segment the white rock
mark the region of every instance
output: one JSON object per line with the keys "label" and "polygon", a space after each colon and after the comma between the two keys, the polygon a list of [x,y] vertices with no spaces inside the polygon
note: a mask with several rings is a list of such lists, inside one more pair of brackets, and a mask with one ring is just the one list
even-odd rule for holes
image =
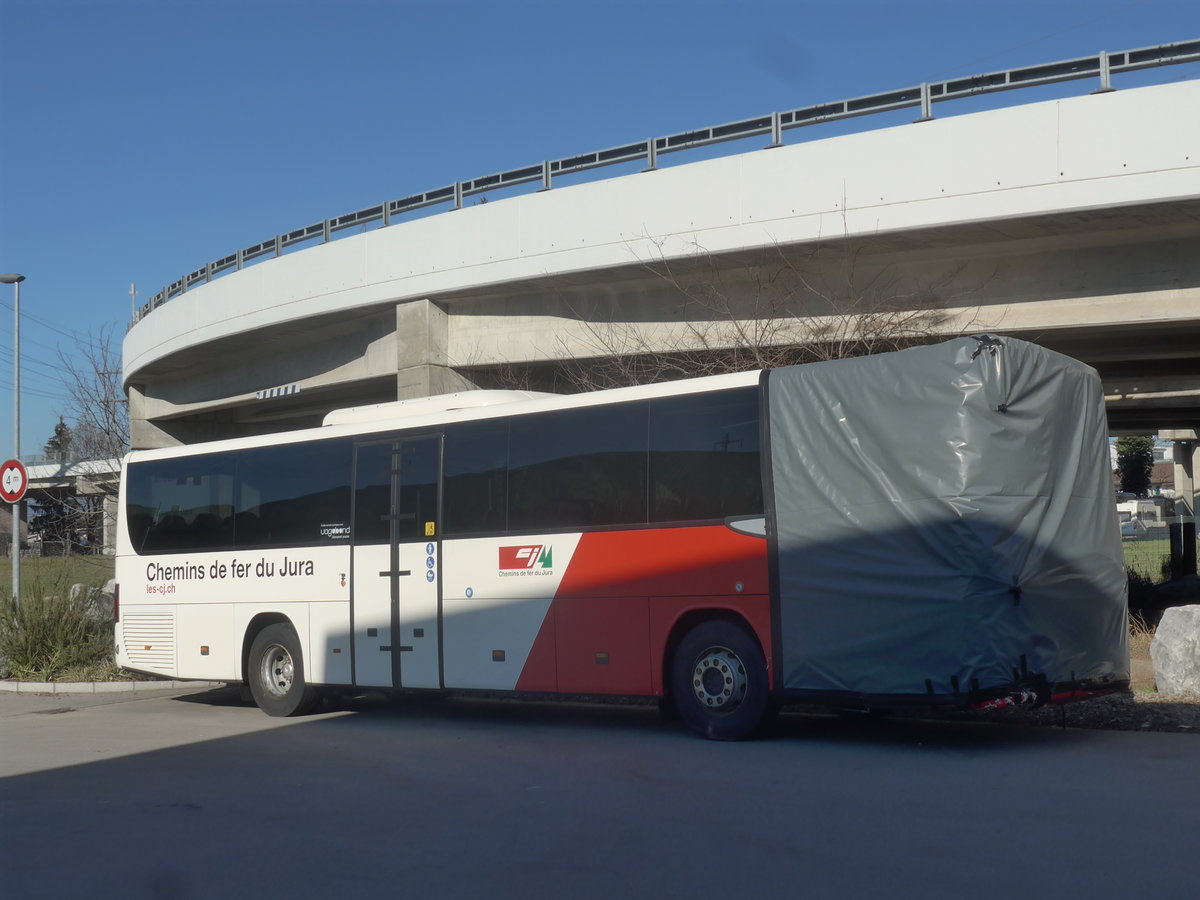
{"label": "white rock", "polygon": [[1167,695],[1200,693],[1200,605],[1190,605],[1166,609],[1151,641],[1150,652],[1158,692]]}

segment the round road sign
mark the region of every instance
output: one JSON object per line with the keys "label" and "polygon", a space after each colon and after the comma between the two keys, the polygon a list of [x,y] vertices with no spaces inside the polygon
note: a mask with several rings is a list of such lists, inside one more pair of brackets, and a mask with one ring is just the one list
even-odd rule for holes
{"label": "round road sign", "polygon": [[11,459],[4,462],[0,468],[0,499],[10,503],[16,503],[24,497],[28,486],[28,474],[23,464],[19,460]]}

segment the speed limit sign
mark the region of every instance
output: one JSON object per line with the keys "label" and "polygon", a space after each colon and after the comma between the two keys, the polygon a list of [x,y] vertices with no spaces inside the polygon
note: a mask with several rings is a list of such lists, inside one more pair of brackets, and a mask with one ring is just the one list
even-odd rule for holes
{"label": "speed limit sign", "polygon": [[28,487],[28,474],[23,464],[19,460],[11,459],[4,462],[0,468],[0,499],[10,503],[17,503],[23,498]]}

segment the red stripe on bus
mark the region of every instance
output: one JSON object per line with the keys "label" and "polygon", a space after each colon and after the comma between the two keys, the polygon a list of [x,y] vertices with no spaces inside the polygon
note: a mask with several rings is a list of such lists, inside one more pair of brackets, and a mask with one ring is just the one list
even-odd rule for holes
{"label": "red stripe on bus", "polygon": [[731,532],[723,526],[584,533],[562,579],[558,592],[536,638],[517,685],[518,690],[577,693],[662,695],[662,672],[667,638],[678,619],[694,610],[723,610],[738,614],[749,622],[770,658],[770,621],[765,540]]}

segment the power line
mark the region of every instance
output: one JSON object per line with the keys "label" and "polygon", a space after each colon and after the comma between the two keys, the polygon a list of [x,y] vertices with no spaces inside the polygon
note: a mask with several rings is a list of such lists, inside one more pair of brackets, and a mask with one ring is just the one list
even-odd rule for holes
{"label": "power line", "polygon": [[[21,396],[29,395],[47,399],[71,401],[72,399],[69,393],[63,388],[50,385],[27,385],[22,378]],[[5,380],[0,380],[0,386],[7,390],[11,391],[11,384]]]}
{"label": "power line", "polygon": [[[20,356],[23,368],[27,364],[34,366],[38,366],[57,371],[61,370],[61,364],[47,362],[41,357],[32,355],[23,351]],[[12,358],[12,351],[11,347],[0,345],[0,359],[11,362]]]}
{"label": "power line", "polygon": [[[51,351],[57,354],[61,349],[61,345],[56,345],[52,346],[23,334],[22,339],[23,344],[27,343],[32,344],[45,350]],[[80,341],[76,343],[81,347],[87,347],[92,349],[97,352],[100,352],[102,348],[98,345],[87,342]],[[26,355],[22,353],[22,359],[26,359]],[[24,313],[21,319],[25,319]]]}
{"label": "power line", "polygon": [[[71,339],[80,345],[89,347],[93,349],[101,349],[101,346],[91,339],[91,334],[85,335],[75,331],[61,328],[56,325],[28,312],[23,309],[21,315],[23,321],[27,320],[58,334]],[[11,310],[12,304],[10,299],[0,297],[0,304]],[[49,349],[57,349],[41,344]]]}
{"label": "power line", "polygon": [[[28,395],[46,399],[67,402],[71,402],[72,398],[68,395],[62,394],[54,394],[47,392],[27,388],[23,381],[21,391],[22,396]],[[0,388],[11,391],[12,387],[11,383],[0,378]]]}
{"label": "power line", "polygon": [[65,392],[67,396],[71,394],[71,387],[61,379],[56,379],[35,375],[27,378],[27,372],[22,372],[22,391],[31,390],[53,393]]}
{"label": "power line", "polygon": [[[29,343],[53,353],[60,363],[48,363],[37,357],[22,352],[21,357],[23,366],[26,362],[33,365],[38,365],[53,369],[57,372],[62,370],[61,360],[64,356],[68,358],[79,358],[86,362],[86,356],[81,356],[88,347],[97,354],[103,354],[107,352],[115,352],[111,345],[106,349],[103,345],[84,342],[74,348],[75,352],[65,351],[61,345],[52,346],[31,338],[23,337],[23,344]],[[0,341],[0,358],[11,360],[11,350]]]}

